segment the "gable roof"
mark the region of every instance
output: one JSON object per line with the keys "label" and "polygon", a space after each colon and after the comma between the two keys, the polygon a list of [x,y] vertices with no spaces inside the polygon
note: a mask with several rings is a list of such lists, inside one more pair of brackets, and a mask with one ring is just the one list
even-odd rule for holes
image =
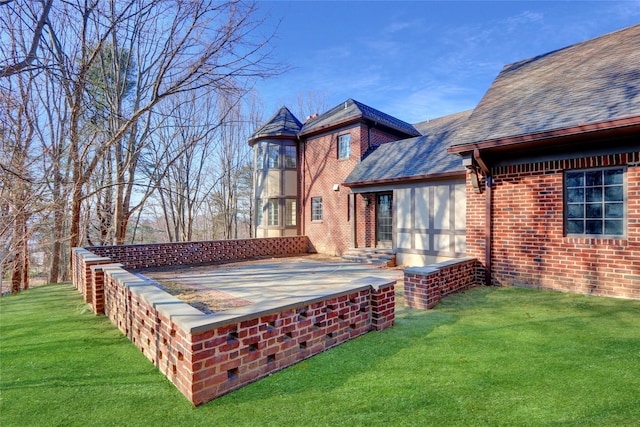
{"label": "gable roof", "polygon": [[302,127],[302,123],[293,115],[287,107],[283,106],[264,124],[251,135],[249,139],[249,144],[252,145],[259,139],[274,137],[290,137],[295,138]]}
{"label": "gable roof", "polygon": [[458,140],[458,135],[472,111],[469,110],[414,125],[425,135],[419,137],[383,144],[357,165],[347,178],[344,184],[348,186],[358,186],[419,179],[434,178],[439,176],[456,175],[465,172],[459,157],[447,153],[447,147]]}
{"label": "gable roof", "polygon": [[305,122],[301,130],[300,135],[308,135],[362,120],[368,120],[387,127],[391,129],[407,136],[418,136],[420,134],[412,125],[380,111],[352,99],[349,99],[330,110]]}
{"label": "gable roof", "polygon": [[491,141],[493,146],[512,144],[527,135],[537,135],[541,138],[587,131],[591,128],[600,129],[604,127],[624,126],[631,122],[640,123],[640,24],[526,60],[507,65],[501,71],[469,119],[466,129],[460,136],[461,140],[451,152],[463,152],[466,145]]}

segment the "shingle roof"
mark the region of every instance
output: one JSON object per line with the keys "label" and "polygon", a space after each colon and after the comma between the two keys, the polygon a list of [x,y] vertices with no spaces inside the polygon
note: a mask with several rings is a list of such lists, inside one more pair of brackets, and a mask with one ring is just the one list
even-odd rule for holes
{"label": "shingle roof", "polygon": [[505,66],[493,83],[472,114],[459,142],[463,144],[477,143],[569,128],[640,116],[640,24],[542,55]]}
{"label": "shingle roof", "polygon": [[353,120],[362,119],[368,119],[403,133],[409,136],[416,136],[420,134],[412,125],[380,111],[352,99],[348,100],[320,115],[307,121],[303,126],[300,134],[304,135]]}
{"label": "shingle roof", "polygon": [[272,137],[296,137],[302,127],[302,123],[291,113],[289,109],[283,106],[264,124],[254,132],[249,139],[249,143],[251,144],[255,143],[257,139]]}
{"label": "shingle roof", "polygon": [[415,125],[424,135],[419,137],[383,144],[357,165],[347,178],[344,184],[351,184],[368,182],[393,181],[439,174],[464,171],[460,158],[447,152],[447,148],[453,143],[458,141],[458,135],[472,112],[467,111],[446,116]]}

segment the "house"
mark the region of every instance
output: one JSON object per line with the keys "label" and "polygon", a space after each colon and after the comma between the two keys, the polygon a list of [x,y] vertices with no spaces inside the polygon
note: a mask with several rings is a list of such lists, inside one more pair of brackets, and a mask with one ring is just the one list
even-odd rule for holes
{"label": "house", "polygon": [[475,109],[412,125],[351,99],[302,123],[285,106],[251,136],[256,161],[256,237],[305,234],[317,252],[343,256],[351,248],[389,248],[396,254],[398,265],[417,266],[464,256],[476,257],[482,265],[486,284],[524,286],[640,299],[640,24],[559,50],[505,66]]}

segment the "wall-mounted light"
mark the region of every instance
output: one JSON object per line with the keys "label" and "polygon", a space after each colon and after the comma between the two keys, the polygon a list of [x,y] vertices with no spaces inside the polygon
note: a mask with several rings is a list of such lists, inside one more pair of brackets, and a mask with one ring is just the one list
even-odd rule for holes
{"label": "wall-mounted light", "polygon": [[370,204],[370,197],[371,196],[367,195],[362,196],[364,197],[364,203],[365,207],[368,207]]}

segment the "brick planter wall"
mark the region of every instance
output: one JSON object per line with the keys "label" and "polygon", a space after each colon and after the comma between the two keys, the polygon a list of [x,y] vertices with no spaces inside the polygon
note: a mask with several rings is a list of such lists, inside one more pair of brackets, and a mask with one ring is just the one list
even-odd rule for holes
{"label": "brick planter wall", "polygon": [[439,263],[424,267],[417,267],[404,270],[404,282],[405,306],[420,309],[432,309],[439,301],[444,296],[480,285],[482,281],[481,275],[483,271],[477,259],[473,258],[464,258]]}

